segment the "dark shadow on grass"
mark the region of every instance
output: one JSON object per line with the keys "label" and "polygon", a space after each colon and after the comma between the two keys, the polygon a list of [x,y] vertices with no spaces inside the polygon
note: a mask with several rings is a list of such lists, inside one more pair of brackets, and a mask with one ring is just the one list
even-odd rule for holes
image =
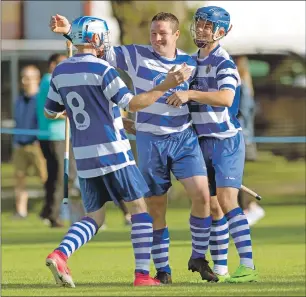
{"label": "dark shadow on grass", "polygon": [[[260,241],[266,244],[288,244],[305,243],[305,226],[283,226],[263,227],[257,226],[251,230],[251,234],[254,241]],[[61,231],[47,229],[42,231],[40,230],[36,233],[21,233],[15,232],[12,234],[2,234],[2,244],[28,244],[51,243],[57,244],[61,241],[65,233],[65,230]],[[108,230],[97,234],[93,241],[98,242],[120,242],[124,241],[129,242],[130,238],[130,233],[128,229],[126,231],[114,232]],[[170,230],[170,237],[172,243],[178,240],[183,241],[190,241],[191,238],[189,230],[183,229]]]}

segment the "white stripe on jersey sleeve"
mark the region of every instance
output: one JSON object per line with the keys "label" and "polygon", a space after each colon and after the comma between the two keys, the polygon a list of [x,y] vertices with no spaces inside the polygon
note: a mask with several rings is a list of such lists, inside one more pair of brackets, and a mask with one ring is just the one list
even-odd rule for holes
{"label": "white stripe on jersey sleeve", "polygon": [[53,101],[54,101],[61,105],[64,105],[62,99],[60,95],[54,91],[52,87],[50,85],[47,97],[48,98]]}
{"label": "white stripe on jersey sleeve", "polygon": [[[117,94],[120,88],[127,87],[119,76],[115,78],[104,88],[103,92],[105,96],[108,100],[111,100],[112,97]],[[110,67],[109,69],[106,71],[109,71]]]}
{"label": "white stripe on jersey sleeve", "polygon": [[116,54],[113,46],[112,45],[106,53],[105,60],[106,58],[106,60],[111,66],[116,67],[117,67],[117,63]]}
{"label": "white stripe on jersey sleeve", "polygon": [[129,111],[129,104],[132,99],[133,99],[134,95],[130,93],[126,93],[118,103],[118,106],[126,111]]}
{"label": "white stripe on jersey sleeve", "polygon": [[44,111],[48,114],[52,116],[56,115],[58,113],[53,111],[52,111],[46,108],[44,108]]}
{"label": "white stripe on jersey sleeve", "polygon": [[223,68],[225,69],[220,69],[217,74],[218,75],[226,74],[229,75],[235,75],[237,78],[238,81],[239,74],[238,76],[237,69],[229,68]]}
{"label": "white stripe on jersey sleeve", "polygon": [[231,77],[227,77],[225,78],[217,81],[218,88],[219,90],[221,86],[225,84],[233,86],[231,87],[233,88],[228,87],[228,86],[224,88],[221,89],[232,89],[235,93],[235,91],[237,84],[237,80],[235,78]]}

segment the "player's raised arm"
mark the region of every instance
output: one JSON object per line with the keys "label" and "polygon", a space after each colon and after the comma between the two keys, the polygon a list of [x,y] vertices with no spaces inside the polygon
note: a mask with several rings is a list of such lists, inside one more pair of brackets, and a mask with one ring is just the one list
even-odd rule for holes
{"label": "player's raised arm", "polygon": [[187,80],[188,80],[191,74],[191,70],[185,63],[180,70],[176,71],[170,70],[167,75],[166,79],[160,84],[151,90],[133,97],[128,106],[128,111],[135,112],[153,104],[157,100],[166,93],[169,89],[174,88],[182,83]]}
{"label": "player's raised arm", "polygon": [[49,26],[52,32],[60,34],[68,34],[70,30],[71,26],[71,25],[66,17],[58,14],[51,16],[51,17]]}

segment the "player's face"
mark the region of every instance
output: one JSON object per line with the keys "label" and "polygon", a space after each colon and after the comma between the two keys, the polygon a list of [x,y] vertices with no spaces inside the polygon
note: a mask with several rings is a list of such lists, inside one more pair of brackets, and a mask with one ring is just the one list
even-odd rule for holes
{"label": "player's face", "polygon": [[213,32],[213,26],[212,22],[201,19],[200,18],[197,22],[196,20],[195,28],[196,38],[197,40],[210,41],[212,40]]}
{"label": "player's face", "polygon": [[174,53],[176,48],[176,43],[179,36],[179,30],[173,32],[173,30],[171,22],[165,21],[154,21],[151,25],[150,37],[150,41],[153,48],[155,52],[162,56],[166,56],[170,55]]}
{"label": "player's face", "polygon": [[33,88],[38,87],[40,80],[39,70],[31,67],[27,67],[22,73],[21,79],[22,87],[25,91],[27,91]]}

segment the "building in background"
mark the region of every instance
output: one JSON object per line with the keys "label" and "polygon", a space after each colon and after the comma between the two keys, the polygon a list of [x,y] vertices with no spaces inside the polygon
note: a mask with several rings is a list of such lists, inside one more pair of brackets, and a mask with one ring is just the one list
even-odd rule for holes
{"label": "building in background", "polygon": [[[58,13],[64,15],[70,20],[82,15],[90,15],[102,18],[108,22],[111,32],[111,43],[118,46],[120,33],[117,21],[112,14],[112,10],[110,1],[1,1],[1,67],[2,71],[1,80],[1,128],[10,128],[14,127],[14,123],[12,119],[12,108],[20,90],[19,81],[19,73],[21,68],[27,64],[34,64],[44,73],[47,67],[47,59],[53,52],[65,52],[65,40],[60,36],[50,31],[49,26],[49,22],[51,15]],[[2,134],[2,160],[5,161],[11,159],[11,135]]]}

